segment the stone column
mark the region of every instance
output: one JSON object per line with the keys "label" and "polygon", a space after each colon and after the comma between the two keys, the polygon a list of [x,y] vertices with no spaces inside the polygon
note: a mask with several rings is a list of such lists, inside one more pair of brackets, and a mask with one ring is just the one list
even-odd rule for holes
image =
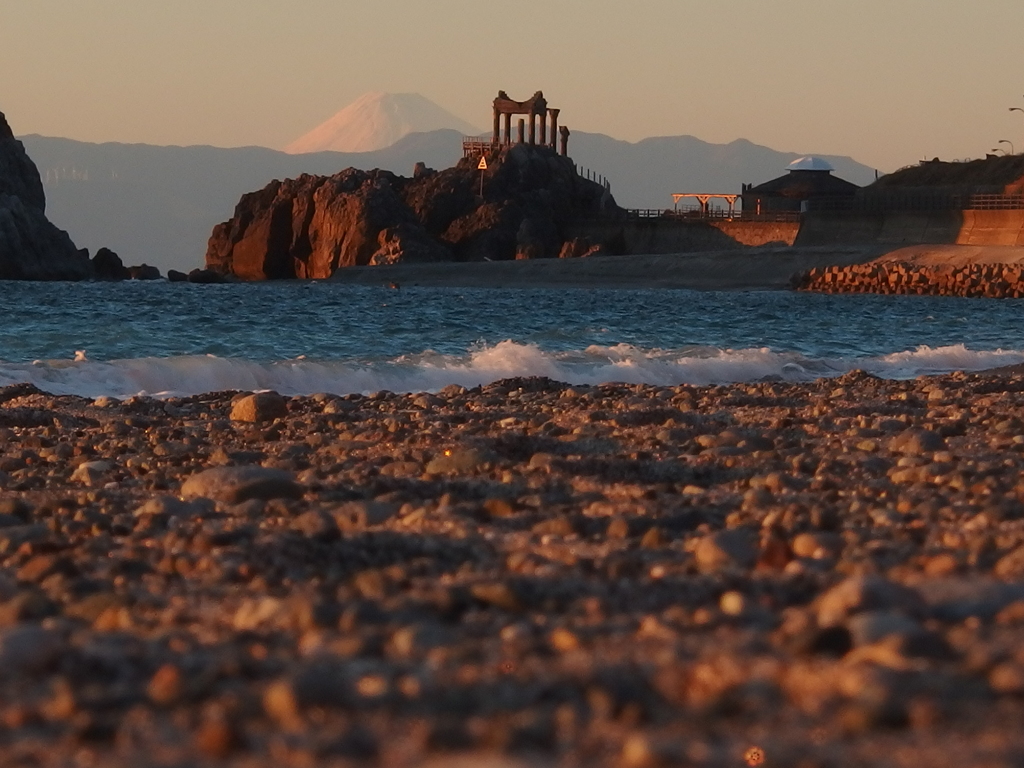
{"label": "stone column", "polygon": [[507,112],[504,116],[504,142],[506,146],[511,146],[512,142],[512,115]]}
{"label": "stone column", "polygon": [[536,144],[536,115],[532,113],[529,116],[529,144],[532,146]]}
{"label": "stone column", "polygon": [[547,132],[547,110],[545,109],[539,116],[540,125],[539,134],[539,141],[541,146],[547,146],[549,143]]}
{"label": "stone column", "polygon": [[561,141],[560,155],[564,156],[568,156],[568,143],[570,134],[570,130],[565,126],[561,126],[559,130]]}
{"label": "stone column", "polygon": [[525,119],[520,118],[518,122],[518,143],[521,144],[525,143],[526,138]]}
{"label": "stone column", "polygon": [[560,109],[551,109],[550,112],[551,117],[550,138],[550,146],[552,150],[557,150],[558,132],[558,118],[560,113]]}
{"label": "stone column", "polygon": [[498,108],[495,106],[493,110],[493,131],[492,144],[498,144],[500,140],[500,114]]}

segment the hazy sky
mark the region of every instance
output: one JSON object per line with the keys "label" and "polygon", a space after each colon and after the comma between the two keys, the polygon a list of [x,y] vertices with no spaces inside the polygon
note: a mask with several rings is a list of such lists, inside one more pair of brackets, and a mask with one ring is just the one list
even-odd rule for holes
{"label": "hazy sky", "polygon": [[490,124],[489,104],[499,88],[522,100],[540,88],[570,127],[635,141],[648,136],[689,134],[723,143],[741,137],[785,151],[845,154],[886,171],[933,155],[947,159],[980,156],[1006,138],[1024,152],[1024,114],[1007,110],[1024,104],[1024,2],[1017,0],[703,0],[289,0],[0,0],[0,106],[17,134],[37,133],[92,141],[283,146],[367,91],[418,92],[484,129]]}

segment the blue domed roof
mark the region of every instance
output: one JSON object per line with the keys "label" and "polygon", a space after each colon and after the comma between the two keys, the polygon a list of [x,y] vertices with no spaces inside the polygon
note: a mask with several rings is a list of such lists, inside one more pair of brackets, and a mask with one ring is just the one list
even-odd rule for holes
{"label": "blue domed roof", "polygon": [[787,166],[787,170],[792,171],[820,171],[831,172],[835,170],[831,164],[821,158],[810,156],[805,156],[794,161]]}

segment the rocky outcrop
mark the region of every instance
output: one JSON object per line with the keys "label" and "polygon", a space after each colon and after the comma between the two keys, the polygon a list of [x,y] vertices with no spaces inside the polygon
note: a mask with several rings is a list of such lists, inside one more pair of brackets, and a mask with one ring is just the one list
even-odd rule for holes
{"label": "rocky outcrop", "polygon": [[130,279],[131,275],[129,270],[123,263],[118,254],[105,247],[98,250],[91,260],[95,277],[100,280],[114,281]]}
{"label": "rocky outcrop", "polygon": [[45,196],[38,170],[14,135],[4,116],[0,112],[0,279],[59,280],[77,280],[91,277],[92,269],[86,252],[78,250],[67,234],[48,221],[45,215]]}
{"label": "rocky outcrop", "polygon": [[139,280],[159,280],[161,276],[159,268],[145,264],[130,266],[125,266],[118,254],[106,247],[99,249],[92,259],[93,278],[104,281]]}
{"label": "rocky outcrop", "polygon": [[243,196],[232,219],[217,226],[210,239],[206,259],[207,269],[246,280],[305,278],[327,278],[344,267],[417,262],[507,260],[518,258],[556,258],[563,249],[568,221],[582,214],[618,211],[607,189],[578,175],[572,162],[546,148],[521,145],[490,155],[481,198],[478,159],[469,158],[442,172],[419,167],[410,179],[385,171],[348,169],[330,177],[308,176],[273,182],[260,191]]}

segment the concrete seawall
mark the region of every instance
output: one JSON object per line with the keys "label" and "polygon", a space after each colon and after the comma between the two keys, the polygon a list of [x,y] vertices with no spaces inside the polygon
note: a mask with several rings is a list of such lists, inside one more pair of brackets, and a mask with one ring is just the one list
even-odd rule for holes
{"label": "concrete seawall", "polygon": [[818,246],[840,244],[875,244],[892,245],[956,243],[963,228],[964,216],[962,211],[935,211],[927,212],[905,211],[870,212],[841,211],[837,212],[808,212],[805,216],[795,244],[806,246]]}
{"label": "concrete seawall", "polygon": [[968,210],[963,212],[963,223],[956,242],[961,245],[978,245],[1019,246],[1024,245],[1024,210]]}
{"label": "concrete seawall", "polygon": [[567,233],[570,238],[585,237],[593,243],[603,245],[611,254],[622,255],[688,253],[737,249],[747,246],[782,245],[794,245],[800,226],[798,222],[768,222],[731,220],[683,220],[666,217],[609,221],[583,220],[572,223]]}
{"label": "concrete seawall", "polygon": [[1024,245],[1024,210],[966,210],[962,211],[898,211],[876,212],[843,211],[806,213],[795,243],[804,246],[880,244],[884,245],[949,244],[987,246],[1011,246]]}

